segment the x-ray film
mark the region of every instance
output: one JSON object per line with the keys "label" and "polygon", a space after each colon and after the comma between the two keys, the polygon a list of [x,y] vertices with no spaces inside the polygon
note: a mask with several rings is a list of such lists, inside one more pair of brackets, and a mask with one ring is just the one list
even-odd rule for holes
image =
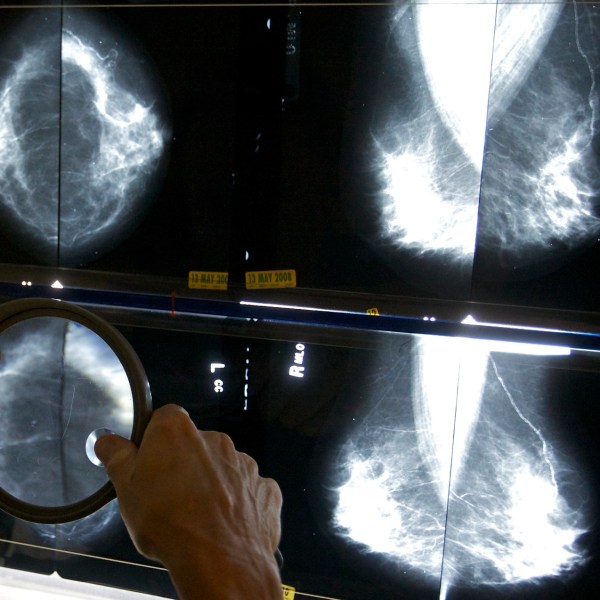
{"label": "x-ray film", "polygon": [[592,276],[598,262],[598,126],[599,12],[593,3],[396,2],[388,4],[190,5],[56,8],[3,9],[0,80],[4,152],[0,157],[1,261],[186,279],[190,271],[230,272],[230,283],[243,285],[245,271],[295,269],[299,288],[595,310],[599,291]]}
{"label": "x-ray film", "polygon": [[[121,328],[138,353],[148,375],[155,407],[174,401],[183,405],[200,428],[223,430],[231,435],[238,448],[256,457],[262,474],[276,478],[284,495],[282,552],[285,560],[282,580],[309,598],[325,597],[340,600],[365,600],[373,598],[507,598],[536,599],[593,597],[598,591],[598,410],[596,398],[599,372],[596,356],[557,346],[402,334],[337,333],[324,342],[314,330],[280,331],[275,342],[225,323],[221,335],[134,327]],[[114,503],[86,519],[55,527],[2,518],[4,563],[22,568],[56,570],[64,577],[168,595],[174,593],[164,572],[150,568],[129,543]],[[11,453],[17,452],[19,440],[12,437]],[[96,565],[103,558],[101,576]],[[30,446],[22,439],[22,452]]]}

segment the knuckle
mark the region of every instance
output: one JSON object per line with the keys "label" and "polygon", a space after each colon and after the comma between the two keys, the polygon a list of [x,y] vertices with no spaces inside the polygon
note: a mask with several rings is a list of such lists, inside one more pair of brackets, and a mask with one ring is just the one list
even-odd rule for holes
{"label": "knuckle", "polygon": [[172,419],[176,420],[182,418],[189,419],[189,415],[185,409],[178,405],[174,404],[167,404],[156,410],[153,414],[152,419],[162,421],[168,421]]}
{"label": "knuckle", "polygon": [[224,433],[216,431],[203,431],[201,435],[202,435],[208,445],[218,449],[228,456],[237,454],[234,443],[228,435]]}
{"label": "knuckle", "polygon": [[223,433],[218,433],[218,441],[222,449],[226,450],[227,452],[232,453],[236,452],[235,446],[233,441],[227,434]]}
{"label": "knuckle", "polygon": [[259,469],[257,462],[249,455],[240,451],[239,455],[240,461],[244,466],[247,471],[254,477],[258,477]]}
{"label": "knuckle", "polygon": [[265,487],[270,500],[273,503],[279,507],[281,507],[283,500],[283,496],[280,488],[278,484],[274,479],[268,478],[263,478],[263,483]]}
{"label": "knuckle", "polygon": [[195,432],[195,427],[188,414],[184,409],[177,405],[169,404],[157,409],[153,414],[148,429],[149,430],[164,434],[174,440],[185,431],[193,429]]}

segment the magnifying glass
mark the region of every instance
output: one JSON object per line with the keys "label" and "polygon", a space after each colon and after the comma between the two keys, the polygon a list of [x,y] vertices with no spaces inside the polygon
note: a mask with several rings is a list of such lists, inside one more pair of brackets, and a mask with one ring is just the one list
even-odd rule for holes
{"label": "magnifying glass", "polygon": [[134,350],[123,336],[103,319],[86,310],[59,300],[41,299],[26,299],[0,304],[0,508],[18,518],[41,523],[63,523],[88,516],[116,497],[114,489],[94,452],[94,441],[106,432],[117,433],[139,445],[151,413],[151,393],[146,374]]}

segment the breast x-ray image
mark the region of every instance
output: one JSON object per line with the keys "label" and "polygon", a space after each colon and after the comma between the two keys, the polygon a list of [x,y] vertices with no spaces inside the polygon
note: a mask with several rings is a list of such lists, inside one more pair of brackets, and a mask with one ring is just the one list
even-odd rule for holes
{"label": "breast x-ray image", "polygon": [[390,17],[386,51],[381,70],[371,76],[378,87],[371,100],[375,117],[367,117],[361,136],[367,152],[354,151],[354,165],[361,164],[375,175],[373,180],[366,179],[361,194],[355,194],[358,214],[372,223],[363,230],[386,248],[395,247],[388,255],[399,277],[414,281],[421,289],[464,298],[475,297],[489,301],[516,302],[591,308],[595,287],[583,273],[596,265],[599,222],[597,208],[600,179],[598,145],[598,11],[589,3],[462,3],[401,3]]}
{"label": "breast x-ray image", "polygon": [[[175,401],[183,405],[199,428],[228,432],[238,448],[256,458],[261,474],[277,479],[283,494],[282,580],[304,597],[353,600],[421,598],[435,600],[576,599],[598,595],[599,528],[598,360],[595,354],[561,347],[496,340],[375,332],[320,332],[305,328],[283,327],[266,337],[258,325],[222,321],[204,331],[128,326],[119,327],[136,351],[149,378],[154,408]],[[0,520],[0,551],[7,566],[50,573],[56,570],[64,577],[175,597],[166,574],[138,555],[128,538],[114,502],[91,516],[59,526],[28,523],[4,514]],[[74,458],[81,457],[81,476],[66,481],[78,493],[96,468],[85,455],[84,444],[89,430],[106,424],[97,409],[82,429],[72,416],[65,443],[58,428],[22,414],[15,407],[15,376],[8,368],[0,376],[5,396],[0,404],[9,448],[0,464],[0,476],[22,495],[40,485],[19,471],[39,457],[44,464],[58,452],[36,456],[35,449],[64,446]],[[87,338],[67,337],[74,352],[72,369],[79,375],[89,372]],[[64,486],[49,467],[42,487],[62,493]],[[71,385],[64,386],[63,422],[69,422]],[[7,345],[3,349],[12,365],[29,360]],[[121,388],[109,389],[111,409],[120,403]],[[37,341],[42,330],[36,327],[27,337]],[[46,397],[36,386],[36,407]]]}
{"label": "breast x-ray image", "polygon": [[[236,67],[238,48],[238,14],[234,11],[165,10],[162,19],[151,9],[124,5],[101,6],[52,3],[19,8],[2,6],[2,37],[0,41],[0,96],[2,100],[2,138],[0,210],[2,214],[0,262],[79,268],[94,270],[185,276],[192,269],[227,270],[229,205],[233,173]],[[230,37],[216,43],[221,31],[230,31]]]}
{"label": "breast x-ray image", "polygon": [[[569,359],[556,348],[477,340],[421,337],[383,352],[360,393],[364,398],[363,410],[352,422],[349,434],[337,448],[329,475],[333,490],[329,515],[332,531],[349,545],[356,561],[366,560],[375,569],[378,565],[390,579],[424,586],[424,598],[568,598],[593,559],[596,488],[589,470],[591,457],[577,449],[577,435],[587,436],[573,419],[588,410],[586,396],[594,395],[592,381],[581,371],[579,393],[570,387],[574,373],[568,374],[559,366]],[[572,416],[566,416],[576,402]]]}
{"label": "breast x-ray image", "polygon": [[33,257],[43,263],[73,266],[89,262],[105,254],[133,231],[149,208],[163,175],[170,133],[165,97],[148,60],[124,32],[105,20],[84,10],[64,11],[48,9],[34,11],[24,20],[5,31],[2,42],[3,63],[1,89],[2,107],[1,206],[4,230]]}
{"label": "breast x-ray image", "polygon": [[592,310],[600,293],[591,274],[599,260],[598,67],[599,9],[591,3],[401,2],[388,4],[314,5],[131,6],[3,9],[0,75],[3,120],[1,261],[187,278],[189,270],[232,272],[232,282],[249,270],[296,269],[299,288],[454,299]]}

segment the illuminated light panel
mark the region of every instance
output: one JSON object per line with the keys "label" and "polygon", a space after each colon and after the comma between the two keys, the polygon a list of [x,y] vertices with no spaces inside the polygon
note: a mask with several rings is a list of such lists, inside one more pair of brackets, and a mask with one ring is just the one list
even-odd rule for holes
{"label": "illuminated light panel", "polygon": [[[563,346],[538,344],[510,342],[485,340],[480,341],[488,345],[487,351],[507,352],[543,356],[545,355],[564,356],[571,354],[571,349]],[[460,322],[466,324],[471,324],[483,326],[496,327],[526,331],[535,331],[544,332],[565,333],[561,330],[517,325],[508,325],[499,323],[479,322],[471,315],[469,315]]]}
{"label": "illuminated light panel", "polygon": [[5,600],[58,600],[67,597],[78,598],[82,600],[159,600],[158,596],[150,595],[107,587],[96,584],[84,583],[61,578],[56,572],[51,575],[45,575],[12,569],[0,566],[0,596]]}
{"label": "illuminated light panel", "polygon": [[524,343],[500,341],[474,340],[469,340],[474,342],[474,346],[478,346],[483,350],[489,352],[501,352],[513,354],[521,354],[535,356],[567,356],[571,354],[571,349],[567,347],[548,345]]}
{"label": "illuminated light panel", "polygon": [[[475,587],[513,585],[571,576],[588,560],[577,541],[587,530],[589,519],[584,502],[569,500],[562,491],[563,481],[586,497],[584,477],[554,448],[548,432],[553,429],[543,411],[547,385],[541,369],[521,364],[519,359],[478,340],[421,337],[415,341],[409,356],[381,357],[377,375],[373,401],[361,423],[344,443],[340,457],[345,477],[337,489],[333,526],[336,533],[356,546],[359,552],[380,555],[397,567],[398,578],[408,571],[419,574],[433,585],[441,585],[441,599],[456,584]],[[386,368],[392,377],[385,380]]]}
{"label": "illuminated light panel", "polygon": [[[475,347],[477,346],[486,352],[502,352],[540,356],[566,356],[571,354],[571,349],[568,347],[553,345],[526,343],[495,340],[485,340],[469,339],[469,342]],[[560,332],[560,330],[556,330],[540,328],[515,326],[491,323],[480,322],[476,321],[472,315],[468,315],[461,323],[471,325],[476,325],[505,328],[510,329],[535,331]]]}

